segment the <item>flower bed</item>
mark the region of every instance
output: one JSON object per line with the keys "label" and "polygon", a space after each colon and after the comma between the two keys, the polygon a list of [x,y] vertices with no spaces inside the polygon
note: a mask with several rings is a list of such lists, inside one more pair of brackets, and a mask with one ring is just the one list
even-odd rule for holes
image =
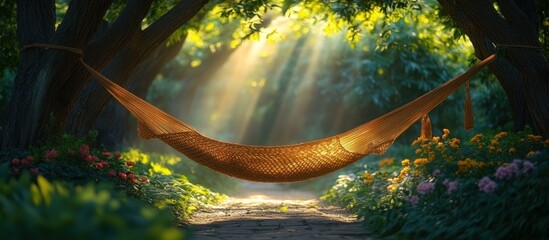
{"label": "flower bed", "polygon": [[445,129],[443,135],[427,140],[417,140],[413,144],[417,146],[415,160],[403,159],[400,165],[394,164],[395,160],[390,158],[379,161],[379,165],[362,169],[353,174],[342,175],[331,189],[323,196],[324,200],[350,208],[363,218],[368,227],[383,237],[413,239],[538,239],[548,238],[549,220],[549,156],[549,141],[525,132],[513,133],[506,132],[478,134],[466,141],[450,137],[450,131]]}

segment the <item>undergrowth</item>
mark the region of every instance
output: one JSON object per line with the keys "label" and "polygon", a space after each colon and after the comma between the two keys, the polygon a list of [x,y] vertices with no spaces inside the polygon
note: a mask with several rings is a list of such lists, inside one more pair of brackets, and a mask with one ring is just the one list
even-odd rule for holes
{"label": "undergrowth", "polygon": [[450,131],[445,129],[443,135],[427,140],[418,140],[413,143],[416,147],[415,156],[408,159],[385,158],[379,161],[377,165],[355,170],[354,174],[341,175],[333,186],[322,196],[323,200],[349,208],[365,221],[368,228],[374,230],[381,237],[389,239],[545,239],[549,237],[549,174],[549,141],[533,135],[528,131],[513,133],[506,132],[477,134],[467,141],[450,137]]}
{"label": "undergrowth", "polygon": [[113,152],[92,145],[96,134],[92,133],[84,138],[77,138],[67,135],[46,141],[38,146],[22,151],[5,152],[0,154],[0,217],[2,224],[0,235],[13,239],[31,239],[67,237],[122,239],[182,239],[184,231],[174,227],[185,222],[190,213],[204,205],[221,200],[224,196],[187,180],[186,176],[173,173],[168,166],[175,161],[174,157],[142,153],[134,149],[122,152]]}

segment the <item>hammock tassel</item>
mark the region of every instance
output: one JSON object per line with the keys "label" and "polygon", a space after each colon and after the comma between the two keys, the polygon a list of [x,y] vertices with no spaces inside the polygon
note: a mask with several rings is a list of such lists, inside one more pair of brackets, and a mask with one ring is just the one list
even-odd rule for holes
{"label": "hammock tassel", "polygon": [[467,130],[472,129],[474,125],[474,118],[473,113],[472,102],[471,98],[470,91],[469,81],[467,81],[465,91],[466,89],[466,96],[464,108],[464,129]]}
{"label": "hammock tassel", "polygon": [[421,128],[420,139],[423,140],[428,140],[432,138],[432,128],[431,121],[427,113],[422,116],[421,123]]}

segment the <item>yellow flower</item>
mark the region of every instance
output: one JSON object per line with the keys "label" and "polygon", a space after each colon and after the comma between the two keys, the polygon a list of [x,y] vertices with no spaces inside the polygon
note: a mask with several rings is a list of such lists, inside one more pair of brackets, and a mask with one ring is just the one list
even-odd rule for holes
{"label": "yellow flower", "polygon": [[390,158],[384,158],[379,161],[378,165],[380,168],[388,166],[390,166],[394,165],[394,159]]}
{"label": "yellow flower", "polygon": [[365,172],[363,176],[364,178],[364,183],[368,185],[372,183],[374,179],[372,175],[373,174],[371,174],[367,172]]}
{"label": "yellow flower", "polygon": [[436,156],[436,153],[434,151],[430,151],[428,154],[428,158],[431,160],[434,160]]}
{"label": "yellow flower", "polygon": [[482,133],[478,133],[480,134],[476,134],[473,138],[471,138],[470,142],[479,142],[482,137],[483,137],[483,134]]}
{"label": "yellow flower", "polygon": [[499,133],[494,136],[494,138],[498,139],[504,137],[508,135],[508,132],[503,131]]}
{"label": "yellow flower", "polygon": [[532,158],[536,156],[537,154],[537,152],[533,151],[529,151],[526,156],[528,158]]}
{"label": "yellow flower", "polygon": [[482,168],[486,166],[487,165],[483,162],[479,162],[469,158],[464,159],[466,160],[462,160],[458,161],[458,173],[464,173],[473,168]]}
{"label": "yellow flower", "polygon": [[508,152],[509,152],[510,155],[512,155],[516,154],[517,150],[514,148],[510,148]]}
{"label": "yellow flower", "polygon": [[450,146],[455,149],[458,149],[459,148],[460,140],[461,139],[456,138],[452,138],[450,141]]}
{"label": "yellow flower", "polygon": [[443,133],[442,138],[445,139],[447,138],[450,132],[448,129],[444,128],[443,131]]}
{"label": "yellow flower", "polygon": [[399,179],[402,180],[403,177],[410,172],[411,168],[410,167],[406,167],[402,169],[399,175]]}
{"label": "yellow flower", "polygon": [[415,154],[419,154],[423,151],[420,149],[416,149],[415,152]]}
{"label": "yellow flower", "polygon": [[430,161],[426,158],[419,158],[415,160],[414,161],[414,165],[419,166],[424,165]]}
{"label": "yellow flower", "polygon": [[401,161],[402,166],[406,167],[409,166],[410,161],[408,160],[410,159],[405,159]]}
{"label": "yellow flower", "polygon": [[421,138],[417,138],[417,139],[413,141],[412,145],[416,145],[425,141],[427,140]]}
{"label": "yellow flower", "polygon": [[433,137],[432,140],[434,143],[438,143],[440,139],[440,137]]}
{"label": "yellow flower", "polygon": [[535,142],[540,141],[542,140],[542,136],[530,134],[528,136],[530,140]]}

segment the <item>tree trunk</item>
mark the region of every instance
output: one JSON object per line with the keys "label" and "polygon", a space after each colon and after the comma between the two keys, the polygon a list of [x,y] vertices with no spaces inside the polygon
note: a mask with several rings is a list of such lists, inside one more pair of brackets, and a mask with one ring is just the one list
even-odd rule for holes
{"label": "tree trunk", "polygon": [[[103,22],[103,18],[111,1],[79,0],[71,1],[62,23],[55,30],[55,8],[54,1],[41,1],[37,3],[26,0],[19,0],[17,4],[18,18],[18,35],[21,47],[34,43],[46,43],[83,49],[85,62],[97,69],[101,69],[116,56],[124,46],[132,46],[128,42],[139,36],[139,40],[149,43],[147,48],[138,53],[151,51],[163,42],[179,27],[185,23],[201,9],[207,1],[203,0],[198,1],[186,0],[181,1],[166,14],[142,32],[141,25],[143,19],[149,11],[152,0],[141,0],[129,1],[118,18],[105,29],[99,28]],[[25,148],[45,138],[49,134],[60,134],[65,127],[66,120],[74,102],[89,79],[89,75],[79,63],[79,55],[61,50],[53,49],[49,50],[34,48],[21,52],[19,72],[15,82],[13,94],[7,109],[8,113],[2,121],[0,149]],[[95,118],[106,100],[103,93],[98,103],[93,102],[91,114],[83,113],[85,123],[94,122],[88,118]],[[85,107],[77,110],[86,111]]]}
{"label": "tree trunk", "polygon": [[[70,78],[78,62],[79,55],[59,50],[30,49],[20,53],[20,61],[19,72],[15,82],[14,91],[7,110],[8,112],[2,122],[1,148],[25,148],[46,136],[46,128],[52,117],[50,110],[57,108],[58,102],[55,96],[59,96],[61,87],[70,81],[76,81]],[[92,37],[111,1],[74,0],[70,4],[64,20],[55,31],[55,10],[54,1],[29,1],[21,0],[17,2],[18,22],[18,36],[20,43],[20,47],[33,43],[50,43],[83,49]]]}
{"label": "tree trunk", "polygon": [[[131,40],[110,62],[103,70],[102,73],[114,82],[120,85],[125,85],[137,66],[150,57],[154,51],[159,45],[163,44],[170,35],[187,22],[204,6],[207,1],[203,0],[199,1],[188,0],[179,2],[179,3],[159,19],[143,31],[138,32],[133,36]],[[65,130],[70,133],[80,136],[87,134],[94,124],[102,109],[112,97],[98,82],[93,81],[86,86],[76,101],[70,114],[68,120]]]}
{"label": "tree trunk", "polygon": [[[137,138],[136,130],[137,126],[136,120],[132,118],[129,112],[117,102],[112,99],[103,109],[94,125],[94,129],[98,130],[98,142],[111,149],[121,148],[130,144]],[[184,36],[182,40],[168,46],[164,45],[157,47],[152,56],[145,61],[134,71],[126,88],[127,89],[143,99],[146,97],[148,90],[153,81],[164,66],[164,65],[175,57],[181,48],[185,38]]]}
{"label": "tree trunk", "polygon": [[[495,9],[491,1],[477,1],[469,0],[457,1],[439,0],[440,4],[461,29],[465,32],[472,42],[475,49],[476,56],[481,59],[500,50],[504,51],[504,56],[493,62],[489,67],[496,77],[505,91],[508,97],[515,123],[515,130],[520,130],[527,126],[532,126],[535,134],[539,134],[545,137],[549,137],[549,91],[549,64],[541,51],[538,32],[538,21],[533,0],[515,1],[507,0],[497,1],[500,12]],[[499,46],[498,50],[493,46]]]}

